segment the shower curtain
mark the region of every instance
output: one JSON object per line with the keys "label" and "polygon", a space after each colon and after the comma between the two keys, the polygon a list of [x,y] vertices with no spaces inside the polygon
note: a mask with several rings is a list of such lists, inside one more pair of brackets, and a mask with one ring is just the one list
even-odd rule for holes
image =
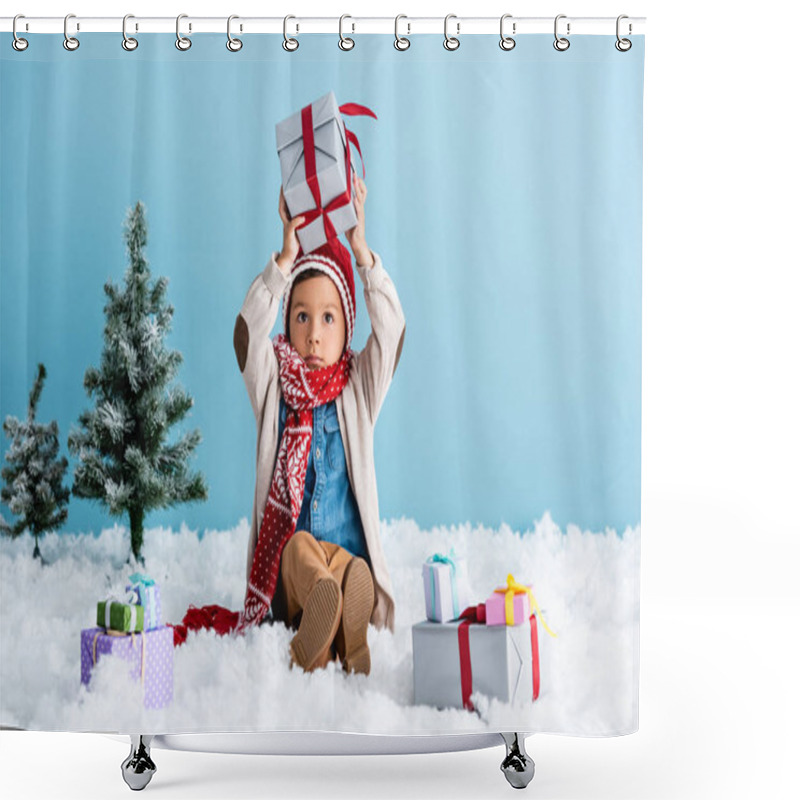
{"label": "shower curtain", "polygon": [[442,36],[418,35],[404,51],[387,35],[357,35],[349,51],[331,34],[300,36],[297,50],[285,50],[281,35],[244,36],[240,50],[228,50],[225,34],[200,34],[182,51],[171,34],[143,34],[135,51],[123,49],[118,34],[90,33],[70,52],[59,35],[35,35],[21,53],[2,35],[0,410],[3,421],[0,541],[2,726],[37,730],[185,732],[316,730],[415,735],[513,730],[599,736],[629,733],[638,727],[643,36],[621,51],[613,34],[572,36],[569,49],[555,49],[552,35],[527,35],[505,51],[491,35],[464,36],[456,50],[442,48]]}

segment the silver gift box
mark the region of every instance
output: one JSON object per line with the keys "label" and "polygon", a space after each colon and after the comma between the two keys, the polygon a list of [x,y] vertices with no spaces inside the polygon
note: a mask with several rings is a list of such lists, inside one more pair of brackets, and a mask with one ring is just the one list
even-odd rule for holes
{"label": "silver gift box", "polygon": [[[344,125],[334,93],[330,92],[311,104],[314,133],[314,144],[318,183],[323,207],[347,190],[346,155],[348,145]],[[307,181],[301,112],[297,112],[276,125],[276,137],[278,154],[280,161],[283,190],[290,216],[295,217],[317,207]],[[304,252],[308,253],[325,243],[326,237],[322,214],[311,223],[298,230],[297,235]],[[347,204],[331,212],[328,216],[338,235],[357,225],[357,216],[352,198]],[[352,193],[354,198],[354,183]]]}
{"label": "silver gift box", "polygon": [[[472,675],[472,690],[512,704],[533,702],[533,674],[530,624],[511,626],[490,626],[474,623],[469,626],[469,641]],[[439,708],[454,707],[463,709],[458,635],[459,621],[444,623],[424,621],[412,626],[414,681],[414,702]]]}

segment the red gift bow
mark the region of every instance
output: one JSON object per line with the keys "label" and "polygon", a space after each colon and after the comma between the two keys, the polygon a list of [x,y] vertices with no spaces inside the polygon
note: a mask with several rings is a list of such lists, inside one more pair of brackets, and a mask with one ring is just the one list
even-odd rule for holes
{"label": "red gift bow", "polygon": [[[322,215],[326,240],[330,241],[338,237],[329,216],[331,212],[348,204],[352,198],[351,183],[351,169],[350,142],[354,145],[358,151],[362,165],[362,175],[365,176],[365,167],[357,136],[345,127],[345,134],[348,143],[345,148],[345,169],[347,177],[347,186],[346,191],[334,198],[323,209],[317,174],[314,140],[314,130],[311,103],[302,109],[301,114],[306,179],[315,202],[315,208],[303,213],[304,221],[298,228],[304,228]],[[368,107],[353,103],[346,103],[339,107],[340,113],[350,115],[366,115],[378,118]]]}
{"label": "red gift bow", "polygon": [[[472,693],[472,673],[469,643],[469,626],[474,623],[485,624],[486,617],[485,604],[481,604],[466,608],[459,617],[463,621],[459,624],[458,631],[459,654],[461,678],[462,700],[463,707],[470,711],[475,711],[470,698]],[[540,679],[537,625],[535,614],[531,614],[530,618],[531,638],[531,648],[533,683],[533,701],[539,697]]]}

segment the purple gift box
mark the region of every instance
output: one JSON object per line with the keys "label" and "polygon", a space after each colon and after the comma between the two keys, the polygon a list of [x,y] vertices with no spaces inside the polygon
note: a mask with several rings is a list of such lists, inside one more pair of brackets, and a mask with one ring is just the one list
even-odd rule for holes
{"label": "purple gift box", "polygon": [[[486,626],[510,624],[506,621],[505,594],[498,591],[490,595],[485,604],[486,610]],[[513,612],[514,616],[512,624],[516,626],[527,623],[531,615],[529,596],[525,593],[514,594],[513,603]]]}
{"label": "purple gift box", "polygon": [[144,707],[150,709],[164,708],[173,701],[173,629],[167,625],[156,629],[140,633],[121,635],[110,635],[101,627],[81,630],[81,682],[89,686],[93,665],[106,653],[131,663],[130,678],[144,684]]}

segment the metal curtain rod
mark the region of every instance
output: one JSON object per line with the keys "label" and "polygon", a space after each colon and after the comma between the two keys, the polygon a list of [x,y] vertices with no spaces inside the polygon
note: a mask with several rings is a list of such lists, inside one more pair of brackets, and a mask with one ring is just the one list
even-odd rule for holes
{"label": "metal curtain rod", "polygon": [[[343,23],[345,33],[395,33],[396,17],[360,17],[345,15],[342,23],[339,17],[319,17],[291,16],[291,33],[338,33]],[[571,34],[613,35],[616,30],[616,17],[571,17],[560,14],[563,30],[569,23]],[[83,17],[70,14],[69,29],[71,34],[80,33],[122,32],[122,17]],[[450,31],[458,35],[497,33],[500,17],[460,17],[453,15],[450,21]],[[280,33],[284,32],[284,17],[235,17],[233,28],[237,34]],[[505,27],[509,34],[553,33],[555,17],[517,17],[506,15]],[[33,17],[21,16],[17,22],[17,33],[64,33],[65,17]],[[183,33],[227,33],[229,17],[202,17],[183,15],[181,27]],[[176,32],[176,17],[143,17],[129,16],[126,31],[142,33]],[[444,17],[412,17],[400,16],[399,29],[402,34],[443,34]],[[625,19],[624,31],[626,35],[644,33],[646,17],[630,17]],[[13,17],[0,17],[0,31],[12,31]]]}

